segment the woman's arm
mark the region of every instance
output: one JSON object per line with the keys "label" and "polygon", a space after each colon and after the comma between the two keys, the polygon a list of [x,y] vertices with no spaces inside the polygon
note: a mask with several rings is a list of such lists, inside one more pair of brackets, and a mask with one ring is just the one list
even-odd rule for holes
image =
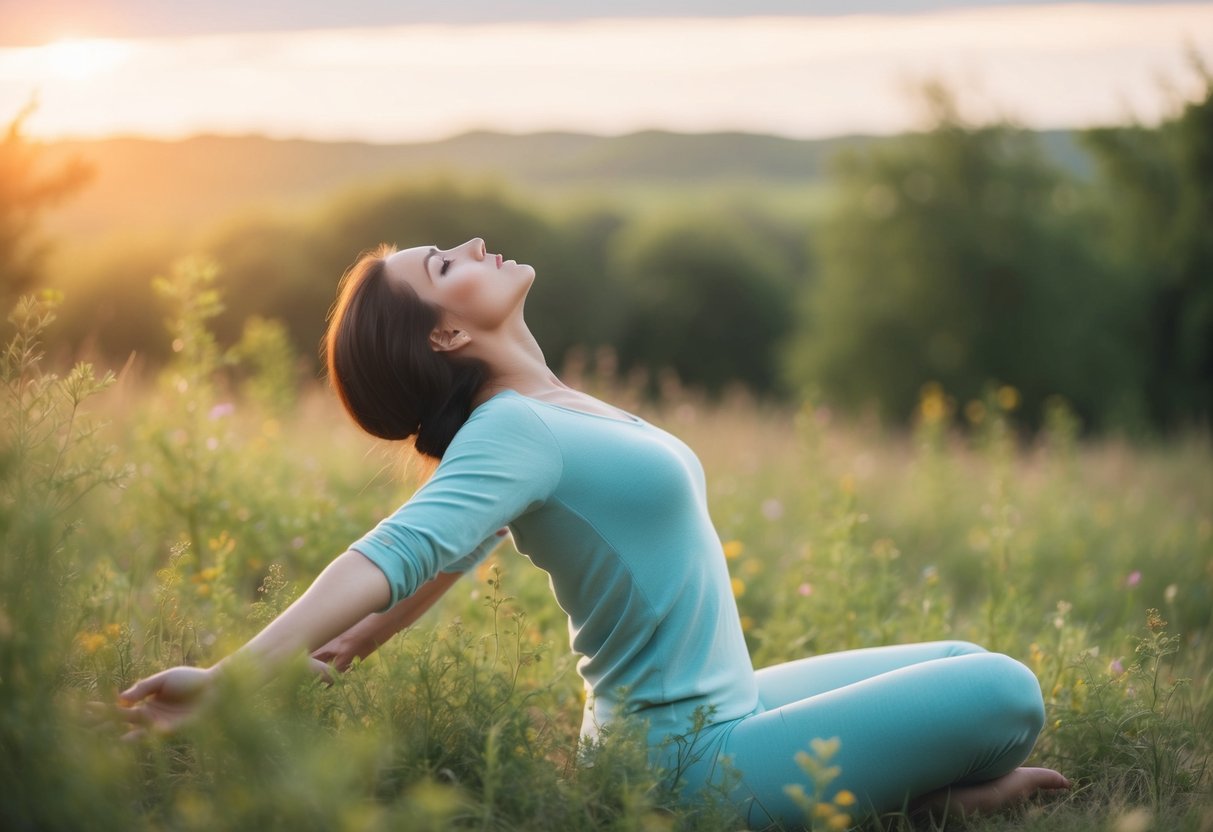
{"label": "woman's arm", "polygon": [[390,588],[383,572],[363,555],[351,549],[336,558],[298,599],[241,648],[208,669],[189,667],[172,668],[142,680],[121,693],[120,700],[125,703],[128,722],[169,730],[187,719],[227,665],[237,662],[267,676],[292,656],[318,647],[386,605],[390,597]]}
{"label": "woman's arm", "polygon": [[401,601],[386,612],[369,615],[313,652],[311,657],[342,672],[349,668],[354,659],[364,659],[399,632],[419,619],[464,573],[460,572],[440,572],[437,576],[424,584],[411,596]]}

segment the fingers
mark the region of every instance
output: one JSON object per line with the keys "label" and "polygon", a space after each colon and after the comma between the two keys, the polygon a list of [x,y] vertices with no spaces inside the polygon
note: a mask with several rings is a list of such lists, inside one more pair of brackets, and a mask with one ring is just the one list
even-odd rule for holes
{"label": "fingers", "polygon": [[340,672],[344,672],[348,670],[356,656],[344,651],[322,647],[311,654],[310,660],[318,661],[326,665],[330,670],[334,669]]}
{"label": "fingers", "polygon": [[126,707],[112,703],[92,701],[83,703],[84,718],[90,731],[97,733],[107,733],[111,731],[124,730],[119,738],[125,742],[135,741],[147,735],[149,727],[154,726],[154,721],[141,705]]}
{"label": "fingers", "polygon": [[159,689],[162,683],[164,670],[138,682],[119,694],[119,702],[134,703],[147,697]]}
{"label": "fingers", "polygon": [[332,685],[334,681],[333,670],[332,666],[312,656],[309,660],[309,669],[316,673],[326,685]]}

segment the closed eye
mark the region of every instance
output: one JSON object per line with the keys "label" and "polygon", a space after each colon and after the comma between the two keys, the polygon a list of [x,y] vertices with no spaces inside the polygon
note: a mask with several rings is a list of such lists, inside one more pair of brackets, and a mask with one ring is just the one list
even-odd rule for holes
{"label": "closed eye", "polygon": [[448,259],[442,259],[439,275],[444,275],[447,271],[452,261]]}

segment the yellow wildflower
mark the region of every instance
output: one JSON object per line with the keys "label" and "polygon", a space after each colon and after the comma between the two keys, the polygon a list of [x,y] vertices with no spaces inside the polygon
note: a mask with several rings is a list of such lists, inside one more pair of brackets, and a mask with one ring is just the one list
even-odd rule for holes
{"label": "yellow wildflower", "polygon": [[834,806],[828,803],[819,803],[814,806],[814,814],[818,817],[824,819],[828,819],[836,815],[837,811]]}
{"label": "yellow wildflower", "polygon": [[942,421],[947,415],[947,401],[942,388],[937,382],[931,382],[923,387],[920,397],[919,408],[921,418],[928,423],[934,423]]}
{"label": "yellow wildflower", "polygon": [[107,641],[106,637],[100,633],[92,632],[87,633],[82,633],[77,636],[77,640],[86,653],[93,654],[106,645]]}
{"label": "yellow wildflower", "polygon": [[849,806],[856,803],[856,798],[854,794],[848,790],[844,789],[835,794],[834,802],[841,806]]}
{"label": "yellow wildflower", "polygon": [[841,813],[827,820],[826,826],[829,830],[844,830],[849,828],[851,824],[850,816],[845,813]]}
{"label": "yellow wildflower", "polygon": [[487,581],[496,565],[496,560],[491,558],[479,564],[476,568],[476,578],[480,581]]}
{"label": "yellow wildflower", "polygon": [[745,582],[740,578],[734,577],[731,582],[732,590],[735,597],[739,597],[744,594],[746,587]]}
{"label": "yellow wildflower", "polygon": [[1004,385],[998,389],[996,396],[999,406],[1006,411],[1013,411],[1019,404],[1020,400],[1020,396],[1016,388],[1008,385]]}
{"label": "yellow wildflower", "polygon": [[817,757],[824,761],[829,759],[840,749],[841,741],[837,736],[829,739],[815,738],[811,740],[810,746]]}
{"label": "yellow wildflower", "polygon": [[723,550],[726,558],[731,560],[740,556],[744,551],[745,547],[743,542],[739,540],[731,540],[723,544]]}
{"label": "yellow wildflower", "polygon": [[190,579],[194,583],[204,584],[213,581],[218,576],[220,571],[217,567],[211,566],[201,570]]}

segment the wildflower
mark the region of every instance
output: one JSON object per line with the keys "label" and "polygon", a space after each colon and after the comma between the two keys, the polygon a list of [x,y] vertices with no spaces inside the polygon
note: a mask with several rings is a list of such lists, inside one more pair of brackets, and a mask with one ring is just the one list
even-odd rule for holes
{"label": "wildflower", "polygon": [[233,414],[235,409],[234,404],[230,402],[222,402],[214,405],[210,410],[207,417],[212,420],[217,420]]}
{"label": "wildflower", "polygon": [[753,618],[747,615],[741,616],[740,623],[744,632],[749,632],[753,628],[754,622]]}
{"label": "wildflower", "polygon": [[1020,400],[1020,396],[1016,388],[1008,385],[1004,385],[998,389],[996,396],[999,405],[1003,410],[1010,411],[1014,410],[1019,404]]}
{"label": "wildflower", "polygon": [[807,597],[812,594],[813,590],[811,583],[807,582],[802,582],[798,588],[798,593],[803,597]]}
{"label": "wildflower", "polygon": [[826,824],[828,829],[833,830],[845,830],[849,828],[852,823],[848,814],[842,813],[830,818]]}
{"label": "wildflower", "polygon": [[923,421],[929,423],[936,423],[941,421],[946,417],[948,408],[942,387],[937,382],[931,382],[923,387],[920,397],[919,410]]}
{"label": "wildflower", "polygon": [[1164,593],[1164,597],[1167,603],[1170,604],[1174,602],[1178,592],[1178,586],[1174,583],[1167,586]]}
{"label": "wildflower", "polygon": [[1168,622],[1161,617],[1157,609],[1151,608],[1147,610],[1147,628],[1153,633],[1157,633],[1161,631],[1166,627]]}
{"label": "wildflower", "polygon": [[834,806],[828,803],[818,803],[814,808],[814,814],[819,818],[828,820],[829,819],[836,815],[837,811]]}
{"label": "wildflower", "polygon": [[212,566],[201,570],[191,578],[191,582],[196,583],[207,583],[215,580],[218,576],[220,571],[218,567]]}
{"label": "wildflower", "polygon": [[107,641],[106,637],[100,633],[92,632],[78,634],[77,641],[86,653],[93,654],[106,645]]}
{"label": "wildflower", "polygon": [[1120,658],[1116,658],[1110,662],[1108,670],[1109,674],[1114,677],[1120,677],[1124,672],[1124,667]]}
{"label": "wildflower", "polygon": [[848,790],[844,789],[836,794],[834,798],[835,803],[841,806],[849,806],[855,804],[856,798],[854,794]]}
{"label": "wildflower", "polygon": [[965,415],[969,422],[975,425],[980,424],[983,420],[985,416],[985,407],[982,402],[975,400],[970,400],[966,405],[964,409]]}
{"label": "wildflower", "polygon": [[1073,607],[1071,603],[1063,600],[1058,602],[1057,607],[1058,613],[1053,619],[1052,624],[1056,629],[1061,630],[1065,625],[1066,621],[1066,617]]}
{"label": "wildflower", "polygon": [[1126,589],[1135,587],[1140,583],[1142,575],[1139,570],[1134,570],[1126,577],[1125,582]]}
{"label": "wildflower", "polygon": [[773,498],[769,498],[762,503],[761,512],[766,519],[772,521],[780,519],[783,515],[783,504],[777,499]]}
{"label": "wildflower", "polygon": [[737,558],[743,553],[745,548],[743,542],[739,540],[731,540],[723,544],[723,550],[726,558],[731,560]]}
{"label": "wildflower", "polygon": [[829,759],[839,750],[841,743],[840,738],[834,737],[829,739],[815,738],[811,740],[810,746],[815,754],[824,761]]}
{"label": "wildflower", "polygon": [[740,597],[745,594],[746,585],[744,581],[740,578],[734,577],[731,582],[732,591],[735,597]]}

